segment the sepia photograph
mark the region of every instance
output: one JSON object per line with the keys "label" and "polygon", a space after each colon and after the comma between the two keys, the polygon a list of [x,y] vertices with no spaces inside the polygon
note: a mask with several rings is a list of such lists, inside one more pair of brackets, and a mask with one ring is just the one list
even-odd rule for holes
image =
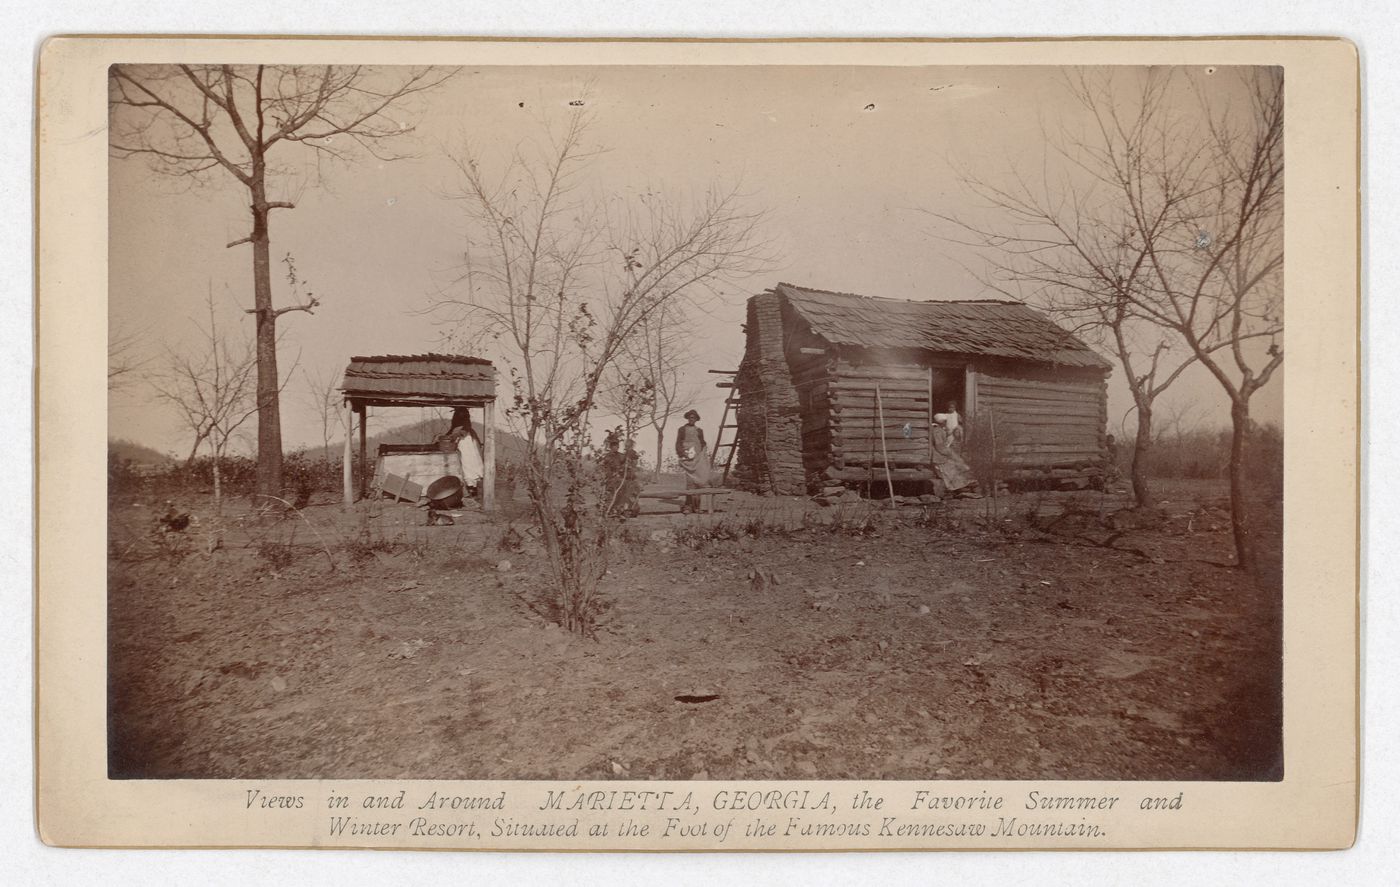
{"label": "sepia photograph", "polygon": [[112,780],[343,779],[538,780],[1041,780],[1044,810],[1062,809],[1053,780],[1275,782],[1284,779],[1284,69],[1257,65],[631,65],[443,66],[163,63],[112,64],[107,73],[106,774]]}

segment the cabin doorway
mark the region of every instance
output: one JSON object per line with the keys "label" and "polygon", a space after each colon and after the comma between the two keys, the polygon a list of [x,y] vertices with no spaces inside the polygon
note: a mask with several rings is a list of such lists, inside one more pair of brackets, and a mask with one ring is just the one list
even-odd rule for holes
{"label": "cabin doorway", "polygon": [[931,369],[930,379],[931,413],[945,413],[955,406],[957,412],[965,417],[969,412],[965,401],[966,383],[966,370],[961,368],[942,368],[936,367]]}

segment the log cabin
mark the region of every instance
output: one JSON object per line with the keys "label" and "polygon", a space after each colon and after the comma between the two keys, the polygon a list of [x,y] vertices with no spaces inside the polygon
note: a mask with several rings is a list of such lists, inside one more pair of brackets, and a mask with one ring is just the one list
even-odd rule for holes
{"label": "log cabin", "polygon": [[905,301],[821,290],[781,283],[747,302],[745,353],[733,382],[737,401],[737,461],[732,473],[738,487],[778,495],[805,495],[833,484],[870,488],[890,481],[904,492],[941,492],[932,454],[934,416],[955,403],[967,433],[964,449],[994,447],[998,478],[1010,484],[1083,487],[1101,483],[1106,465],[1106,387],[1112,364],[1039,311],[1014,301]]}

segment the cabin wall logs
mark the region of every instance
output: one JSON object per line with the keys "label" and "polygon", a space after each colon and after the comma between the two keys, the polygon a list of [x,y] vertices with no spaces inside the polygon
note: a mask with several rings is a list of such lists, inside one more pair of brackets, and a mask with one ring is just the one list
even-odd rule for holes
{"label": "cabin wall logs", "polygon": [[[813,407],[803,423],[807,462],[833,480],[856,481],[870,479],[872,470],[882,479],[888,466],[893,481],[932,480],[929,464],[931,414],[939,410],[930,410],[930,369],[922,366],[858,366],[843,360],[831,362],[822,373],[816,370],[794,377],[800,390],[806,388]],[[935,403],[962,375],[947,369],[932,369]]]}
{"label": "cabin wall logs", "polygon": [[1101,475],[1106,458],[1106,379],[1100,376],[1041,373],[1002,373],[978,373],[976,385],[978,410],[983,417],[976,426],[985,437],[990,427],[985,417],[990,414],[995,424],[998,454],[1003,453],[1012,477],[1024,479],[1043,478],[1091,477]]}
{"label": "cabin wall logs", "polygon": [[[961,404],[966,368],[918,366],[865,366],[838,361],[794,371],[793,379],[803,401],[804,462],[830,479],[851,482],[883,478],[887,466],[893,480],[930,480],[930,427],[932,414],[946,411],[950,400]],[[981,418],[976,428],[985,430],[990,419],[1000,440],[998,446],[1011,479],[1092,477],[1101,473],[1106,452],[1104,444],[1106,382],[1099,373],[1073,375],[1048,370],[998,370],[997,374],[973,370],[976,409]],[[971,434],[970,417],[964,412],[965,433]],[[965,446],[984,445],[980,440],[966,440]]]}

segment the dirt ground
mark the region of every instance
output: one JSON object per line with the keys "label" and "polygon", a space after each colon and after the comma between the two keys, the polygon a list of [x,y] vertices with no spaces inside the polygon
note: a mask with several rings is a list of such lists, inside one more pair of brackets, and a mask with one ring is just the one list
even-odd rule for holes
{"label": "dirt ground", "polygon": [[203,502],[196,527],[164,537],[150,532],[164,503],[114,503],[110,509],[109,656],[110,771],[113,777],[257,778],[882,779],[1276,779],[1282,777],[1278,507],[1260,512],[1270,571],[1256,582],[1227,566],[1232,550],[1220,485],[1179,483],[1163,489],[1165,517],[1111,536],[1100,518],[1124,503],[1100,494],[1026,494],[998,501],[1002,514],[990,520],[985,501],[893,512],[866,504],[823,508],[799,501],[737,496],[716,515],[649,514],[633,520],[614,554],[604,591],[611,604],[594,639],[568,635],[531,608],[544,580],[542,557],[527,535],[522,504],[509,502],[498,517],[469,514],[452,527],[423,527],[424,513],[406,506],[311,506],[303,512],[259,517],[230,507],[220,549],[208,551],[216,523]]}

